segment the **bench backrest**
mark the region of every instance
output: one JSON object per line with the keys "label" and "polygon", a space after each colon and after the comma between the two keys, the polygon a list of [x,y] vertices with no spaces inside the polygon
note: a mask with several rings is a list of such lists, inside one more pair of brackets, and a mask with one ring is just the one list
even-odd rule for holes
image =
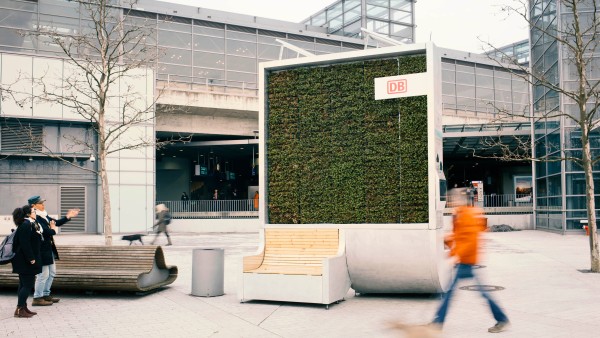
{"label": "bench backrest", "polygon": [[278,228],[267,228],[265,231],[265,253],[263,265],[279,265],[322,266],[323,258],[330,257],[337,254],[339,247],[339,229],[304,229],[292,228],[288,229]]}
{"label": "bench backrest", "polygon": [[[112,270],[136,270],[149,271],[152,269],[157,249],[159,249],[155,246],[94,246],[87,245],[83,246],[59,246],[58,249],[60,259],[56,262],[59,269],[104,269],[109,268]],[[161,251],[159,256],[163,256]]]}

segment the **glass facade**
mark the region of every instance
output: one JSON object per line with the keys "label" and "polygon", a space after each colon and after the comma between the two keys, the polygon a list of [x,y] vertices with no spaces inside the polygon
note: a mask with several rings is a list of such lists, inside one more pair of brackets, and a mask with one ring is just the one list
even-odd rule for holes
{"label": "glass facade", "polygon": [[529,57],[530,53],[529,48],[529,40],[524,40],[502,47],[487,54],[498,58],[501,62],[512,63],[516,63],[523,66],[529,66]]}
{"label": "glass facade", "polygon": [[302,22],[303,24],[320,27],[327,27],[327,32],[331,34],[341,35],[351,37],[362,37],[361,28],[365,28],[369,30],[395,39],[402,42],[409,43],[414,43],[414,1],[410,0],[340,0],[331,5]]}
{"label": "glass facade", "polygon": [[442,106],[444,115],[479,116],[496,117],[499,110],[521,115],[529,110],[528,100],[529,96],[527,82],[516,74],[501,67],[451,59],[442,58]]}
{"label": "glass facade", "polygon": [[[587,219],[585,188],[585,179],[582,167],[574,161],[556,161],[535,162],[534,169],[536,180],[536,203],[535,218],[537,227],[558,231],[581,230],[581,220]],[[530,14],[534,24],[531,30],[531,61],[532,71],[552,84],[568,90],[578,88],[578,78],[571,51],[565,47],[561,48],[555,39],[546,32],[562,34],[563,39],[571,39],[567,33],[573,22],[573,9],[557,4],[557,0],[537,0],[530,3]],[[556,159],[571,156],[581,158],[581,131],[573,119],[564,116],[550,119],[545,118],[535,124],[535,154],[537,158]],[[573,100],[536,82],[533,87],[532,99],[534,115],[540,117],[553,112],[563,112],[574,116],[578,119],[579,111]],[[600,80],[600,59],[597,55],[598,51],[591,50],[585,58],[589,59],[586,75],[590,83],[595,83]],[[578,3],[580,22],[583,31],[590,26],[588,19],[594,12],[593,0]],[[590,144],[593,157],[600,155],[600,131],[592,130],[590,134]],[[600,164],[593,166],[593,176],[600,175]],[[600,180],[593,180],[598,190]],[[596,194],[596,203],[600,202],[600,195]],[[588,109],[594,105],[590,101]],[[584,40],[592,36],[585,35]],[[597,208],[596,215],[600,214]]]}
{"label": "glass facade", "polygon": [[[239,89],[256,93],[257,87],[258,62],[279,60],[281,45],[274,40],[280,39],[315,54],[326,54],[365,48],[359,39],[354,43],[308,35],[302,35],[226,23],[159,14],[146,11],[123,11],[127,16],[126,21],[137,26],[144,25],[154,29],[154,35],[147,37],[143,44],[160,55],[156,67],[157,80],[166,81],[173,85],[182,84],[193,89],[193,85],[209,85],[214,88],[234,90]],[[0,4],[0,50],[12,52],[34,53],[59,56],[64,55],[51,41],[41,36],[35,38],[19,32],[31,32],[39,26],[51,27],[68,35],[75,35],[93,26],[81,16],[78,5],[72,2],[59,0],[2,0]],[[285,48],[282,58],[296,58],[297,54]]]}

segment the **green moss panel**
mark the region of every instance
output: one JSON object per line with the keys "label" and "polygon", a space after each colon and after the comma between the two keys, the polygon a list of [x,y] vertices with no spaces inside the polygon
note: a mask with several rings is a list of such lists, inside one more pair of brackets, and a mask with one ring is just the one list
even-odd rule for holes
{"label": "green moss panel", "polygon": [[428,223],[427,116],[426,96],[374,101],[374,78],[422,72],[426,71],[426,58],[422,55],[315,67],[305,67],[269,73],[267,81],[267,127],[266,144],[268,207],[268,224],[294,224],[325,223],[341,224],[382,223]]}

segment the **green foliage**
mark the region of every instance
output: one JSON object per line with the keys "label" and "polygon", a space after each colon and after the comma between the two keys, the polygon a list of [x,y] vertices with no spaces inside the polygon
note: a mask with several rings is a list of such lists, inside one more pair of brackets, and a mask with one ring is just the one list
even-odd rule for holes
{"label": "green foliage", "polygon": [[304,67],[268,74],[267,146],[268,224],[297,224],[320,223],[346,224],[353,223],[428,223],[427,122],[427,101],[425,96],[374,101],[374,78],[427,71],[425,55],[418,55],[316,67]]}

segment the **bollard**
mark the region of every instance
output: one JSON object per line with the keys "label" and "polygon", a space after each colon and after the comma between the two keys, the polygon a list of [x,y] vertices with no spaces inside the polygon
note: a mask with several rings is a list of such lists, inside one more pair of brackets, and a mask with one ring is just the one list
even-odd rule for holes
{"label": "bollard", "polygon": [[191,294],[194,296],[201,296],[205,297],[220,296],[224,294],[224,249],[220,248],[201,248],[193,250],[192,273],[192,289]]}

